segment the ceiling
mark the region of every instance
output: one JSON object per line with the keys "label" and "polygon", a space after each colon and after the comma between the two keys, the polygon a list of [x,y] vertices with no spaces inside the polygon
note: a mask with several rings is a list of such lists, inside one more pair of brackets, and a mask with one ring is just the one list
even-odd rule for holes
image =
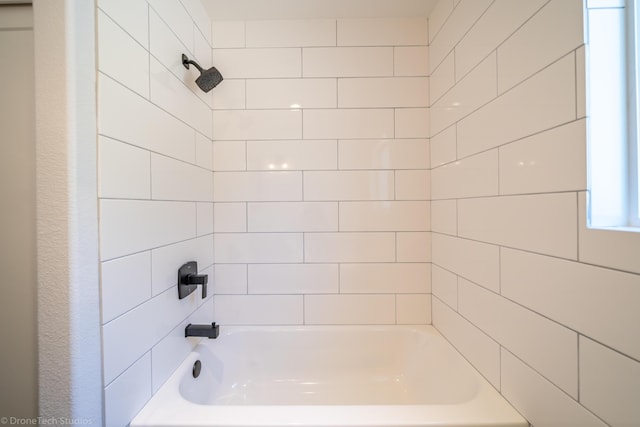
{"label": "ceiling", "polygon": [[226,20],[260,20],[293,19],[354,18],[411,17],[427,17],[438,0],[201,0],[211,19],[215,21]]}

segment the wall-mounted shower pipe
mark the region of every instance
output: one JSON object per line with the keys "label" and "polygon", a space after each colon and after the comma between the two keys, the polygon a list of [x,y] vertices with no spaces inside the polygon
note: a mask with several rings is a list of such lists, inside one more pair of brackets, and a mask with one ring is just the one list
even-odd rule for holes
{"label": "wall-mounted shower pipe", "polygon": [[185,54],[182,54],[182,63],[185,68],[188,69],[190,68],[190,64],[194,65],[200,72],[200,76],[196,79],[196,83],[204,92],[208,92],[218,85],[223,79],[221,73],[214,67],[204,70],[199,64],[194,61],[189,59]]}

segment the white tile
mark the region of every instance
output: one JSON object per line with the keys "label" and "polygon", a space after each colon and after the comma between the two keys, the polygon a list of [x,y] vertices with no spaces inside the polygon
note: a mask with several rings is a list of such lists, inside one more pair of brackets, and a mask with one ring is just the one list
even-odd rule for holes
{"label": "white tile", "polygon": [[[197,87],[193,82],[198,75],[194,67],[190,67],[190,70],[185,69],[182,63],[181,55],[184,54],[193,60],[200,61],[200,59],[194,57],[193,43],[191,46],[186,46],[166,24],[152,8],[149,15],[150,53],[166,68],[185,84],[191,83],[190,87],[194,92]],[[205,68],[208,63],[201,63]]]}
{"label": "white tile", "polygon": [[431,173],[432,185],[432,199],[448,199],[457,198],[490,196],[499,194],[498,150],[494,149],[485,152],[434,168]]}
{"label": "white tile", "polygon": [[456,81],[455,76],[455,65],[454,54],[452,51],[431,74],[429,78],[430,90],[430,105],[434,105],[440,98],[454,86]]}
{"label": "white tile", "polygon": [[396,324],[431,324],[431,294],[419,294],[415,295],[407,294],[396,295]]}
{"label": "white tile", "polygon": [[432,237],[433,253],[433,263],[496,292],[499,292],[499,248],[496,246],[474,241],[433,233]]}
{"label": "white tile", "polygon": [[248,266],[248,290],[250,294],[312,294],[337,293],[339,289],[339,282],[338,265],[334,264],[257,264]]}
{"label": "white tile", "polygon": [[[634,357],[640,358],[640,342],[637,338],[640,333],[640,314],[637,309],[640,298],[640,276],[632,274],[510,249],[501,248],[501,285],[502,295],[600,342]],[[579,303],[575,304],[578,296]]]}
{"label": "white tile", "polygon": [[436,134],[445,129],[454,123],[467,116],[497,96],[496,62],[496,58],[495,54],[491,54],[474,69],[432,105],[430,110],[431,116],[431,124],[432,132]]}
{"label": "white tile", "polygon": [[302,172],[287,172],[279,171],[277,172],[214,172],[214,197],[216,202],[255,201],[298,201],[302,200]]}
{"label": "white tile", "polygon": [[213,233],[214,229],[213,203],[197,203],[196,209],[197,221],[197,235],[200,236]]}
{"label": "white tile", "polygon": [[214,139],[219,140],[278,139],[302,139],[302,112],[298,110],[213,110],[213,131]]}
{"label": "white tile", "polygon": [[304,48],[302,57],[303,63],[303,77],[365,77],[392,76],[394,67],[393,58],[393,48],[389,47],[343,47],[339,48]]}
{"label": "white tile", "polygon": [[[99,74],[98,89],[99,133],[106,136],[182,160],[190,162],[195,162],[195,131],[186,124],[140,96],[122,86],[106,76]],[[155,126],[148,126],[152,122]]]}
{"label": "white tile", "polygon": [[303,232],[338,231],[338,202],[261,202],[261,203],[248,203],[248,231],[253,232]]}
{"label": "white tile", "polygon": [[246,203],[214,203],[214,213],[213,217],[214,221],[214,230],[216,233],[225,232],[243,232],[247,231],[247,208]]}
{"label": "white tile", "polygon": [[304,295],[304,316],[305,324],[395,324],[395,295]]}
{"label": "white tile", "polygon": [[414,46],[410,47],[394,47],[394,76],[429,76],[429,68],[428,47],[424,46]]}
{"label": "white tile", "polygon": [[151,80],[151,100],[163,109],[167,111],[197,130],[204,135],[210,138],[212,137],[212,124],[211,107],[196,95],[166,68],[160,63],[152,57],[150,66]]}
{"label": "white tile", "polygon": [[150,5],[167,24],[178,37],[184,45],[193,51],[193,44],[194,24],[189,14],[182,4],[173,0],[148,0]]}
{"label": "white tile", "polygon": [[488,380],[496,387],[500,387],[500,345],[463,317],[444,304],[437,298],[432,298],[433,322],[434,325],[464,356]]}
{"label": "white tile", "polygon": [[149,352],[141,358],[116,380],[105,387],[104,396],[104,409],[105,425],[118,426],[126,426],[143,407],[152,396],[151,377],[151,358]]}
{"label": "white tile", "polygon": [[[204,64],[205,68],[209,68],[212,64],[212,48],[210,42],[204,35],[197,26],[194,30],[194,54],[200,64]],[[210,24],[209,24],[207,33],[209,33],[209,39],[210,37]],[[189,0],[195,2],[198,0]],[[203,95],[205,94],[201,92]]]}
{"label": "white tile", "polygon": [[397,250],[396,252],[397,262],[431,262],[431,233],[427,232],[396,232],[396,240]]}
{"label": "white tile", "polygon": [[233,79],[244,78],[274,78],[301,77],[301,49],[297,48],[254,48],[250,49],[213,49],[213,62],[217,68],[225,78]]}
{"label": "white tile", "polygon": [[264,109],[280,108],[284,109],[293,108],[335,108],[337,104],[337,98],[336,79],[252,79],[247,81],[247,108]]}
{"label": "white tile", "polygon": [[395,262],[395,233],[311,233],[305,235],[304,246],[305,262],[315,263],[350,262]]}
{"label": "white tile", "polygon": [[151,258],[149,251],[101,263],[101,291],[102,313],[102,324],[106,323],[145,301],[151,297]]}
{"label": "white tile", "polygon": [[248,290],[248,280],[247,265],[243,264],[224,264],[216,263],[215,268],[213,288],[212,287],[214,295],[227,294],[246,294]]}
{"label": "white tile", "polygon": [[482,0],[466,1],[459,3],[451,13],[448,13],[451,1],[447,0],[441,7],[443,9],[436,14],[436,19],[431,19],[432,24],[435,20],[436,29],[430,29],[430,61],[431,71],[433,71],[454,47],[458,43],[490,5],[492,0]]}
{"label": "white tile", "polygon": [[431,187],[431,171],[427,170],[397,170],[395,173],[395,194],[396,200],[429,200],[431,197],[430,193]]}
{"label": "white tile", "polygon": [[306,19],[304,20],[278,20],[246,21],[246,47],[250,48],[257,47],[293,47],[316,46],[336,46],[336,21],[331,19]]}
{"label": "white tile", "polygon": [[458,123],[457,130],[458,156],[462,157],[504,144],[576,119],[575,84],[575,67],[573,55],[568,55],[478,110]]}
{"label": "white tile", "polygon": [[502,350],[501,357],[501,366],[502,378],[501,389],[502,393],[517,410],[532,424],[538,426],[557,426],[561,425],[570,426],[605,427],[606,425],[576,401],[544,378],[520,360],[507,351]]}
{"label": "white tile", "polygon": [[303,254],[303,241],[302,234],[298,233],[222,233],[217,235],[214,243],[216,260],[217,263],[291,263],[302,262]]}
{"label": "white tile", "polygon": [[196,233],[196,210],[195,203],[168,201],[100,200],[100,227],[101,239],[100,244],[101,260],[107,260],[194,237]]}
{"label": "white tile", "polygon": [[214,300],[214,311],[216,315],[217,322],[223,325],[291,325],[303,323],[303,295],[218,295]]}
{"label": "white tile", "polygon": [[431,292],[431,265],[427,263],[374,263],[356,264],[340,264],[340,292],[348,294],[364,293],[368,294],[397,293],[415,294]]}
{"label": "white tile", "polygon": [[213,167],[214,171],[233,171],[246,170],[246,145],[245,141],[223,141],[215,140],[213,143]]}
{"label": "white tile", "polygon": [[[330,109],[320,109],[316,110],[304,110],[303,118],[304,122],[304,138],[309,139],[356,139],[389,138],[394,137],[394,111],[390,109],[346,109],[342,110]],[[410,138],[415,136],[406,136]]]}
{"label": "white tile", "polygon": [[206,10],[200,0],[180,0],[198,28],[194,31],[201,33],[209,44],[212,44],[211,33],[211,29],[212,23]]}
{"label": "white tile", "polygon": [[338,46],[396,46],[407,45],[411,46],[428,44],[427,20],[423,18],[375,18],[371,19],[341,19],[337,20]]}
{"label": "white tile", "polygon": [[214,110],[221,110],[246,109],[246,84],[244,79],[224,79],[214,90],[212,104]]}
{"label": "white tile", "polygon": [[213,150],[212,141],[208,138],[196,132],[195,144],[196,152],[196,158],[195,163],[196,165],[209,170],[213,170]]}
{"label": "white tile", "polygon": [[456,74],[458,79],[466,74],[485,57],[504,42],[509,43],[508,38],[515,31],[543,5],[546,0],[498,0],[491,5],[464,37],[456,46],[455,51]]}
{"label": "white tile", "polygon": [[151,178],[152,198],[156,200],[213,201],[213,172],[201,168],[184,162],[160,155],[152,154],[151,159]]}
{"label": "white tile", "polygon": [[148,48],[149,44],[148,23],[148,2],[145,0],[99,0],[98,7],[115,22],[144,47]]}
{"label": "white tile", "polygon": [[397,108],[395,111],[395,138],[426,138],[430,135],[429,114],[429,109],[425,108]]}
{"label": "white tile", "polygon": [[431,43],[439,32],[449,16],[452,12],[454,7],[454,0],[442,0],[437,2],[435,6],[429,15],[428,21],[429,41]]}
{"label": "white tile", "polygon": [[340,210],[339,215],[340,231],[428,231],[430,222],[430,211],[429,202],[423,201],[374,201],[370,202],[340,202]]}
{"label": "white tile", "polygon": [[356,78],[338,79],[338,108],[362,108],[385,107],[427,107],[429,103],[429,79],[425,77],[389,77],[385,78]]}
{"label": "white tile", "polygon": [[[180,322],[196,309],[202,300],[199,292],[195,292],[184,299],[180,300],[176,298],[175,289],[171,289],[156,296],[145,303],[106,324],[103,328],[103,348],[104,356],[103,363],[105,383],[108,383],[131,365],[172,330]],[[144,330],[146,334],[140,334],[139,330]]]}
{"label": "white tile", "polygon": [[[579,223],[579,260],[582,262],[614,268],[635,273],[640,273],[640,266],[637,261],[637,255],[640,250],[640,233],[621,230],[614,230],[587,228],[586,192],[581,192],[578,197],[579,205],[578,213]],[[616,248],[615,252],[610,248]]]}
{"label": "white tile", "polygon": [[331,201],[340,200],[393,200],[394,182],[393,171],[330,171],[322,172],[310,171],[304,173],[304,199],[308,201],[318,201],[327,200]]}
{"label": "white tile", "polygon": [[586,120],[580,120],[500,147],[500,194],[544,193],[577,190],[586,190],[587,185]]}
{"label": "white tile", "polygon": [[432,293],[441,301],[453,309],[457,311],[458,303],[458,297],[457,276],[454,274],[434,264],[432,267],[431,279],[432,283]]}
{"label": "white tile", "polygon": [[435,200],[431,202],[431,227],[432,231],[456,236],[457,232],[457,204],[456,200]]}
{"label": "white tile", "polygon": [[184,264],[191,261],[197,262],[199,272],[212,265],[214,261],[213,254],[213,235],[208,235],[196,239],[192,239],[151,250],[152,264],[153,295],[157,295],[165,290],[176,287],[177,283],[177,270]]}
{"label": "white tile", "polygon": [[456,125],[451,126],[430,139],[431,155],[431,166],[434,168],[443,164],[451,162],[457,159],[457,144]]}
{"label": "white tile", "polygon": [[[175,289],[169,289],[151,300],[154,306],[151,318],[152,327],[149,333],[155,336],[154,341],[157,343],[164,337],[182,321],[189,316],[205,302],[202,298],[201,292],[194,292],[186,298],[180,299],[176,298],[176,294]],[[132,340],[137,335],[137,331],[130,323],[129,328],[132,330],[127,332]],[[210,268],[206,268],[203,272],[210,275],[214,270]],[[211,299],[210,293],[207,298]]]}
{"label": "white tile", "polygon": [[98,10],[98,35],[97,39],[98,45],[98,69],[102,72],[144,97],[149,98],[149,53],[110,18],[102,12]]}
{"label": "white tile", "polygon": [[575,193],[553,193],[541,195],[494,197],[490,198],[464,199],[458,201],[458,235],[472,239],[572,259],[577,259],[577,202]]}
{"label": "white tile", "polygon": [[220,21],[214,20],[211,25],[212,31],[212,46],[215,48],[241,48],[245,47],[245,21]]}
{"label": "white tile", "polygon": [[146,334],[142,334],[136,339],[132,338],[131,328],[150,328],[153,317],[152,311],[155,306],[152,299],[145,303],[104,325],[102,329],[103,341],[103,376],[105,384],[109,384],[147,352],[155,342],[155,336],[149,330]]}
{"label": "white tile", "polygon": [[460,278],[458,283],[459,295],[459,310],[460,314],[516,355],[574,398],[578,396],[577,334],[569,329],[522,307],[496,294]]}
{"label": "white tile", "polygon": [[150,166],[150,156],[149,152],[121,142],[100,136],[99,139],[98,168],[99,198],[121,198],[150,199],[150,181],[151,177]]}
{"label": "white tile", "polygon": [[287,141],[247,141],[247,170],[329,170],[337,168],[337,142],[333,140],[291,140]]}
{"label": "white tile", "polygon": [[152,361],[151,367],[152,373],[152,383],[153,393],[156,393],[163,384],[184,360],[195,346],[195,340],[185,339],[184,332],[185,328],[190,322],[185,319],[165,337],[151,349]]}
{"label": "white tile", "polygon": [[500,93],[512,87],[529,76],[582,45],[584,41],[583,10],[583,2],[578,0],[554,0],[549,2],[498,48],[498,65],[499,73],[498,85]]}
{"label": "white tile", "polygon": [[580,336],[580,403],[586,407],[612,426],[633,426],[640,418],[640,408],[637,403],[637,398],[640,394],[640,363],[605,347],[587,338]]}

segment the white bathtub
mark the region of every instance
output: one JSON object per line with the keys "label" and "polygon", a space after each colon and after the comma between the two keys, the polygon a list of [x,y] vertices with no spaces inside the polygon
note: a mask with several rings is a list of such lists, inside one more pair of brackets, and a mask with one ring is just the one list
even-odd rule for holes
{"label": "white bathtub", "polygon": [[[223,327],[219,339],[202,341],[141,411],[131,423],[131,427],[192,426],[293,426],[475,426],[527,427],[528,423],[431,326],[408,327],[386,326],[363,327],[355,326],[325,327],[306,327]],[[199,378],[193,378],[192,369],[195,361],[200,359],[202,369]]]}

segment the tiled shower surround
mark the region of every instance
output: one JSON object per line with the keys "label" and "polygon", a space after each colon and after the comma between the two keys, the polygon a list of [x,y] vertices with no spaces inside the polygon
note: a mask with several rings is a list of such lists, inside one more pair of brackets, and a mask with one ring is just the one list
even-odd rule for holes
{"label": "tiled shower surround", "polygon": [[226,78],[214,92],[213,131],[215,281],[214,315],[223,324],[359,324],[430,323],[430,285],[429,184],[427,19],[371,20],[332,20],[213,22],[213,62]]}
{"label": "tiled shower surround", "polygon": [[[99,123],[99,182],[101,241],[105,407],[107,426],[126,426],[196,343],[182,336],[187,323],[254,324],[433,324],[535,426],[627,426],[640,417],[634,397],[640,395],[640,299],[639,234],[586,229],[586,128],[582,0],[440,0],[429,18],[260,21],[210,21],[198,0],[98,0]],[[211,279],[209,297],[202,301],[199,291],[180,301],[175,288],[176,268],[193,259]],[[221,71],[226,80],[206,95],[193,83],[198,71],[181,67],[181,52]]]}
{"label": "tiled shower surround", "polygon": [[633,426],[640,420],[637,398],[640,394],[640,290],[640,233],[593,230],[585,227],[587,175],[583,4],[582,0],[470,1],[441,0],[429,18],[431,151],[433,325],[535,426]]}

